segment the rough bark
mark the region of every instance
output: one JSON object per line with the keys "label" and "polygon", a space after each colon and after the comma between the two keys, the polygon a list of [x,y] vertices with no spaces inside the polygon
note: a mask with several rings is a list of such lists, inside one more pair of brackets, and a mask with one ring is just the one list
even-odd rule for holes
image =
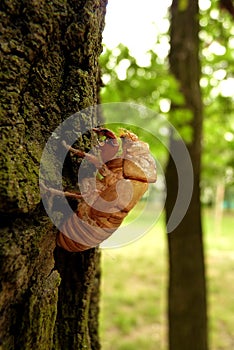
{"label": "rough bark", "polygon": [[[191,142],[187,144],[194,170],[194,187],[191,201],[185,217],[174,231],[168,234],[169,256],[169,300],[168,305],[169,327],[169,344],[171,350],[207,350],[207,329],[205,276],[202,235],[200,196],[199,182],[200,178],[201,140],[202,134],[202,102],[199,84],[200,76],[198,31],[199,33],[198,16],[198,1],[190,0],[185,2],[174,0],[171,9],[171,39],[170,64],[172,72],[178,80],[185,100],[185,108],[191,111],[193,120],[188,123],[192,129],[193,137]],[[175,165],[170,156],[166,171],[167,190],[166,215],[168,221],[177,197],[177,173]],[[180,153],[181,142],[172,138],[170,147]],[[183,110],[180,120],[183,121]],[[186,179],[186,168],[184,175]]]}
{"label": "rough bark", "polygon": [[[101,40],[107,0],[48,1],[42,0],[3,0],[0,5],[1,15],[1,98],[2,104],[0,114],[1,141],[0,156],[1,165],[0,176],[0,274],[1,278],[0,299],[0,349],[98,349],[97,321],[99,286],[99,253],[96,248],[83,253],[69,254],[58,248],[54,253],[55,246],[56,228],[52,225],[41,204],[38,181],[40,159],[45,143],[55,128],[71,114],[97,103],[100,79],[98,59],[102,49]],[[78,122],[78,128],[83,125],[92,126],[97,122],[94,115],[83,115]],[[85,147],[90,146],[90,141],[86,138],[80,146]]]}

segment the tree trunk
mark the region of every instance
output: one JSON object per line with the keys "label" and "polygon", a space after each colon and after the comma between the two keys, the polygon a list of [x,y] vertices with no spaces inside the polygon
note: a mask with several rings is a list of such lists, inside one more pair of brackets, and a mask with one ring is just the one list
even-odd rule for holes
{"label": "tree trunk", "polygon": [[[98,59],[102,50],[101,40],[107,0],[46,1],[18,0],[12,1],[2,0],[0,5],[2,33],[1,45],[2,69],[1,84],[2,104],[0,117],[1,137],[0,159],[1,163],[0,180],[0,211],[1,215],[0,228],[0,274],[1,278],[0,301],[0,346],[1,350],[20,349],[99,349],[97,326],[99,287],[99,249],[92,249],[83,253],[69,253],[55,247],[56,230],[41,205],[38,178],[41,154],[46,142],[55,128],[71,114],[97,103],[100,80]],[[78,122],[78,128],[84,125],[90,128],[97,123],[97,116],[86,114]],[[90,146],[90,141],[85,138],[82,147]]]}
{"label": "tree trunk", "polygon": [[[192,141],[187,143],[194,171],[194,186],[191,201],[186,215],[177,227],[168,234],[169,256],[169,302],[168,306],[169,322],[169,340],[170,350],[207,350],[207,328],[205,275],[202,236],[200,194],[199,184],[200,180],[201,138],[202,128],[202,102],[199,84],[200,76],[198,31],[199,33],[198,16],[198,1],[191,0],[185,1],[174,0],[171,9],[171,41],[170,62],[171,70],[179,82],[181,91],[184,96],[185,104],[183,108],[189,110],[192,114],[192,121],[187,122],[192,131]],[[166,215],[168,221],[174,206],[178,191],[176,166],[170,155],[166,171],[167,190]],[[181,146],[181,141],[172,138],[169,147],[179,154]],[[181,126],[187,125],[183,120],[183,110],[181,110]],[[184,169],[184,179],[186,180],[186,169]]]}

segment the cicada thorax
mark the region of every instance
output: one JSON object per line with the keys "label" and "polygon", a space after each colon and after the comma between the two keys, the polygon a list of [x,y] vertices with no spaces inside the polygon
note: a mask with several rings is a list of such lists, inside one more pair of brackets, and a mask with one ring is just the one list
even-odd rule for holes
{"label": "cicada thorax", "polygon": [[128,132],[126,137],[124,134],[122,137],[124,163],[123,164],[123,176],[126,178],[133,179],[139,181],[150,183],[154,183],[157,178],[155,162],[154,158],[151,156],[148,144],[138,139],[134,138],[134,134],[130,133],[131,137],[130,138]]}

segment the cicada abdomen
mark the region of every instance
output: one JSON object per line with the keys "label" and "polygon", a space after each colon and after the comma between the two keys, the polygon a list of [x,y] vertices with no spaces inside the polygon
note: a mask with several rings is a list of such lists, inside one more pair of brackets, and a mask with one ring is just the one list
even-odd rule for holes
{"label": "cicada abdomen", "polygon": [[115,229],[111,229],[105,228],[102,229],[97,226],[93,226],[87,223],[82,219],[80,219],[76,212],[62,225],[61,231],[58,235],[57,240],[57,244],[61,247],[68,251],[73,252],[80,252],[97,246],[106,239],[113,233]]}

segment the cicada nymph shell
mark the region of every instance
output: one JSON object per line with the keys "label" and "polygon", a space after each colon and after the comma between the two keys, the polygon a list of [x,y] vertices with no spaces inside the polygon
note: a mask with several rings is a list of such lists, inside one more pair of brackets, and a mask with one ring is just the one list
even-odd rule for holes
{"label": "cicada nymph shell", "polygon": [[[77,151],[78,155],[85,157],[98,167],[98,171],[101,176],[96,178],[95,189],[90,191],[85,198],[81,199],[75,212],[64,223],[57,238],[57,244],[61,247],[68,251],[74,252],[78,252],[89,249],[98,245],[109,237],[113,232],[117,230],[128,213],[137,203],[148,189],[149,183],[156,182],[156,169],[155,162],[150,153],[148,144],[138,139],[136,135],[126,130],[122,132],[120,138],[122,145],[120,145],[116,136],[111,130],[102,128],[95,128],[94,131],[99,135],[106,137],[104,142],[100,143],[98,150],[102,163],[96,158],[80,151]],[[120,146],[121,146],[121,154],[118,153]],[[85,179],[87,182],[92,180]]]}

